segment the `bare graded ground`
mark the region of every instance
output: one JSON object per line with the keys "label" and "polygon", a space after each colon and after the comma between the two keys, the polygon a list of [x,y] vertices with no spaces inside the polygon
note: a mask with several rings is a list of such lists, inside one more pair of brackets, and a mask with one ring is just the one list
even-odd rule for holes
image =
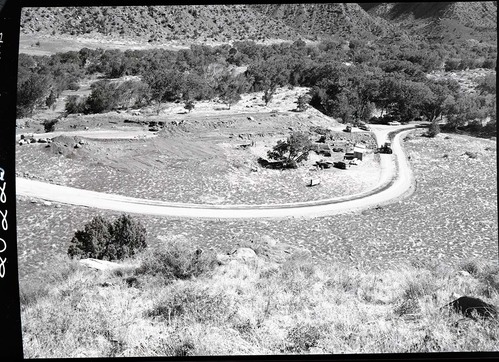
{"label": "bare graded ground", "polygon": [[[308,161],[298,170],[273,170],[262,168],[257,161],[281,139],[285,139],[293,130],[308,132],[313,140],[319,139],[320,135],[309,130],[314,125],[336,130],[334,146],[346,147],[346,143],[363,142],[370,148],[376,143],[370,133],[357,131],[349,135],[340,131],[344,126],[312,109],[302,112],[294,112],[296,97],[305,92],[306,88],[282,88],[268,106],[264,106],[260,93],[245,95],[241,101],[230,109],[216,102],[200,102],[192,113],[187,113],[180,104],[166,104],[159,114],[152,108],[135,111],[100,115],[67,117],[58,123],[56,132],[36,135],[40,137],[54,137],[51,144],[33,144],[16,147],[17,174],[62,185],[135,197],[175,202],[214,204],[269,204],[315,200],[359,193],[375,186],[380,178],[379,161],[372,152],[367,154],[363,163],[346,171],[337,169],[318,170],[313,164],[321,158],[332,162],[342,159],[344,153],[334,153],[332,157],[321,157],[312,152]],[[36,121],[22,120],[26,128],[18,130],[25,134],[37,130]],[[147,122],[165,122],[165,127],[159,132],[149,132]],[[322,184],[312,188],[307,186],[311,178],[320,179]],[[117,140],[121,133],[133,139]],[[77,146],[83,138],[85,144]],[[107,135],[112,139],[102,139]]]}
{"label": "bare graded ground", "polygon": [[[424,260],[429,257],[452,263],[471,258],[491,261],[496,260],[498,251],[496,142],[462,135],[443,135],[434,139],[419,136],[423,131],[416,131],[416,136],[408,138],[404,145],[409,156],[417,184],[416,192],[409,198],[388,206],[362,212],[311,219],[296,218],[277,220],[191,220],[143,216],[137,216],[148,230],[149,244],[154,247],[161,247],[165,236],[180,235],[197,244],[218,250],[226,250],[266,235],[280,242],[288,243],[309,249],[316,260],[331,261],[370,268],[383,269],[414,258]],[[63,205],[36,203],[19,196],[17,205],[19,258],[21,278],[36,278],[37,270],[47,268],[59,257],[64,257],[70,240],[75,230],[79,229],[95,215],[114,215],[113,213]],[[476,158],[470,158],[465,151],[476,152]]]}

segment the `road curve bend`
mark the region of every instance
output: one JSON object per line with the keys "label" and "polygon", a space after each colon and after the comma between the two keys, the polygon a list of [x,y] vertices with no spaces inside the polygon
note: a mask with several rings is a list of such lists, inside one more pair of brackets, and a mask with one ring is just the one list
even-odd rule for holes
{"label": "road curve bend", "polygon": [[383,126],[373,126],[373,131],[377,138],[378,144],[382,144],[387,138],[390,133],[396,133],[392,141],[393,154],[380,154],[381,170],[380,181],[376,187],[368,191],[353,195],[315,201],[267,205],[213,205],[177,203],[129,197],[121,195],[104,193],[53,184],[16,177],[16,191],[18,195],[67,204],[130,213],[160,216],[195,218],[223,219],[304,217],[314,217],[332,215],[362,210],[385,204],[391,203],[411,194],[414,189],[413,175],[407,159],[400,142],[401,137],[412,130],[414,126],[391,127]]}

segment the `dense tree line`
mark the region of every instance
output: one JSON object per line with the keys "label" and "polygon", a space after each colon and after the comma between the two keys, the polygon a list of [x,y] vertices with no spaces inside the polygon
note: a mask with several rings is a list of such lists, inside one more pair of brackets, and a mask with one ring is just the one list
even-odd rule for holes
{"label": "dense tree line", "polygon": [[[197,45],[178,51],[160,50],[95,50],[87,49],[48,56],[19,56],[18,116],[29,116],[36,107],[51,105],[64,89],[78,89],[78,81],[87,76],[96,75],[105,79],[92,84],[90,97],[68,97],[66,107],[67,113],[97,113],[122,108],[137,107],[169,101],[183,102],[193,105],[195,101],[218,98],[229,107],[238,102],[241,94],[250,91],[263,91],[263,102],[269,104],[278,86],[311,86],[310,103],[324,113],[346,121],[371,120],[374,108],[382,109],[382,114],[404,120],[424,115],[431,121],[444,115],[452,115],[467,104],[479,109],[490,111],[493,102],[490,98],[492,80],[486,80],[480,87],[481,92],[471,100],[460,94],[457,83],[428,80],[425,74],[438,69],[458,69],[472,67],[495,67],[495,53],[481,49],[480,57],[473,58],[469,53],[460,54],[458,49],[405,41],[382,45],[362,39],[330,39],[315,45],[308,45],[300,40],[266,46],[247,41],[214,47]],[[135,80],[119,81],[122,76],[135,76]]]}

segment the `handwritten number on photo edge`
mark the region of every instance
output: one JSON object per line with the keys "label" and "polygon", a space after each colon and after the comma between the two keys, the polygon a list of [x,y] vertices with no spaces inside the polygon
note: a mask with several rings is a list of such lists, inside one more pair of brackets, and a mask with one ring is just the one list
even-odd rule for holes
{"label": "handwritten number on photo edge", "polygon": [[1,246],[3,243],[3,247],[0,251],[0,253],[3,253],[7,248],[7,244],[4,239],[0,238]]}
{"label": "handwritten number on photo edge", "polygon": [[1,203],[5,203],[6,201],[6,193],[5,195],[6,182],[4,182],[3,185],[3,187],[0,187],[0,201]]}
{"label": "handwritten number on photo edge", "polygon": [[5,232],[8,228],[7,218],[8,209],[7,211],[6,209],[4,214],[1,210],[0,213],[0,214],[2,217],[3,218],[1,223],[2,227],[2,228]]}
{"label": "handwritten number on photo edge", "polygon": [[5,263],[7,260],[7,258],[4,259],[0,257],[0,278],[3,278],[5,274]]}

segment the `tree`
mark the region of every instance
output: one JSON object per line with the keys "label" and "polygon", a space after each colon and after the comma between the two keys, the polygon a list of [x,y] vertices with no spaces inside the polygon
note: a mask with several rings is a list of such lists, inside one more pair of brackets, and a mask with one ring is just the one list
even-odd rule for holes
{"label": "tree", "polygon": [[282,63],[282,59],[274,56],[272,58],[254,63],[248,67],[246,74],[249,77],[253,78],[253,91],[263,91],[265,95],[261,98],[265,101],[266,106],[270,102],[278,86],[282,86],[286,84],[290,73]]}
{"label": "tree", "polygon": [[218,81],[217,92],[219,95],[219,97],[228,107],[230,109],[232,105],[236,104],[241,98],[240,94],[246,91],[246,86],[244,77],[238,76],[234,77],[227,73],[220,77]]}
{"label": "tree", "polygon": [[158,105],[157,113],[159,113],[160,102],[181,100],[182,96],[183,78],[182,73],[176,70],[165,70],[163,67],[150,69],[143,74],[143,79],[149,86],[151,90],[151,100],[156,101]]}
{"label": "tree", "polygon": [[48,108],[52,107],[56,101],[56,99],[57,99],[53,90],[51,90],[49,95],[46,99],[45,103]]}
{"label": "tree", "polygon": [[107,246],[106,255],[111,260],[116,259],[120,260],[126,257],[130,257],[135,255],[137,251],[144,249],[147,246],[146,241],[146,229],[141,223],[135,220],[129,215],[122,214],[118,219],[116,219],[112,226],[112,237],[111,241]]}
{"label": "tree", "polygon": [[24,79],[18,79],[17,98],[17,117],[24,117],[32,115],[36,107],[41,106],[45,100],[47,91],[49,85],[49,81],[47,77],[43,75],[39,75],[35,73],[31,73]]}
{"label": "tree", "polygon": [[426,83],[430,91],[426,95],[423,101],[420,105],[421,112],[427,119],[432,124],[438,117],[442,118],[448,111],[450,106],[454,103],[454,98],[457,94],[459,89],[457,82],[450,80],[437,80],[435,81],[429,81]]}
{"label": "tree", "polygon": [[272,86],[267,87],[264,89],[264,93],[262,97],[262,99],[265,103],[266,106],[270,103],[276,91],[276,85],[272,85]]}
{"label": "tree", "polygon": [[299,112],[303,112],[304,111],[309,107],[309,103],[311,99],[310,95],[306,94],[302,94],[304,95],[299,96],[297,100],[297,109]]}
{"label": "tree", "polygon": [[184,108],[190,112],[195,108],[195,105],[193,100],[187,100],[185,103]]}
{"label": "tree", "polygon": [[86,102],[87,108],[88,113],[100,113],[104,112],[109,111],[117,107],[119,99],[117,96],[116,91],[117,86],[109,81],[105,80],[103,81],[99,81],[91,85],[92,91]]}
{"label": "tree", "polygon": [[481,107],[479,98],[474,95],[461,93],[455,100],[449,107],[447,115],[447,124],[455,129],[459,127],[464,126],[470,121],[484,116],[482,107]]}
{"label": "tree", "polygon": [[296,168],[298,163],[304,160],[308,159],[308,155],[311,149],[312,144],[309,138],[305,133],[299,132],[293,132],[285,141],[279,140],[275,146],[267,154],[269,158],[274,160],[283,161],[285,167]]}
{"label": "tree", "polygon": [[79,96],[75,95],[70,95],[69,97],[68,95],[65,105],[65,110],[67,114],[86,113],[86,99],[85,97],[82,101]]}
{"label": "tree", "polygon": [[90,258],[105,259],[106,254],[105,252],[107,244],[109,243],[112,237],[112,226],[109,221],[100,216],[97,216],[84,226],[84,230],[77,230],[71,241],[71,244],[68,249],[68,255],[72,258]]}
{"label": "tree", "polygon": [[134,220],[128,215],[122,215],[112,223],[100,216],[95,217],[88,223],[84,225],[84,230],[77,230],[68,249],[68,255],[72,258],[93,258],[105,260],[120,260],[135,255],[136,252],[146,247],[146,230],[140,222]]}
{"label": "tree", "polygon": [[44,129],[46,133],[53,132],[55,131],[55,126],[58,122],[58,119],[53,119],[55,120],[45,120],[43,123]]}
{"label": "tree", "polygon": [[437,123],[437,119],[434,119],[430,124],[429,129],[427,133],[428,136],[433,138],[434,137],[440,133],[440,127],[438,121]]}

